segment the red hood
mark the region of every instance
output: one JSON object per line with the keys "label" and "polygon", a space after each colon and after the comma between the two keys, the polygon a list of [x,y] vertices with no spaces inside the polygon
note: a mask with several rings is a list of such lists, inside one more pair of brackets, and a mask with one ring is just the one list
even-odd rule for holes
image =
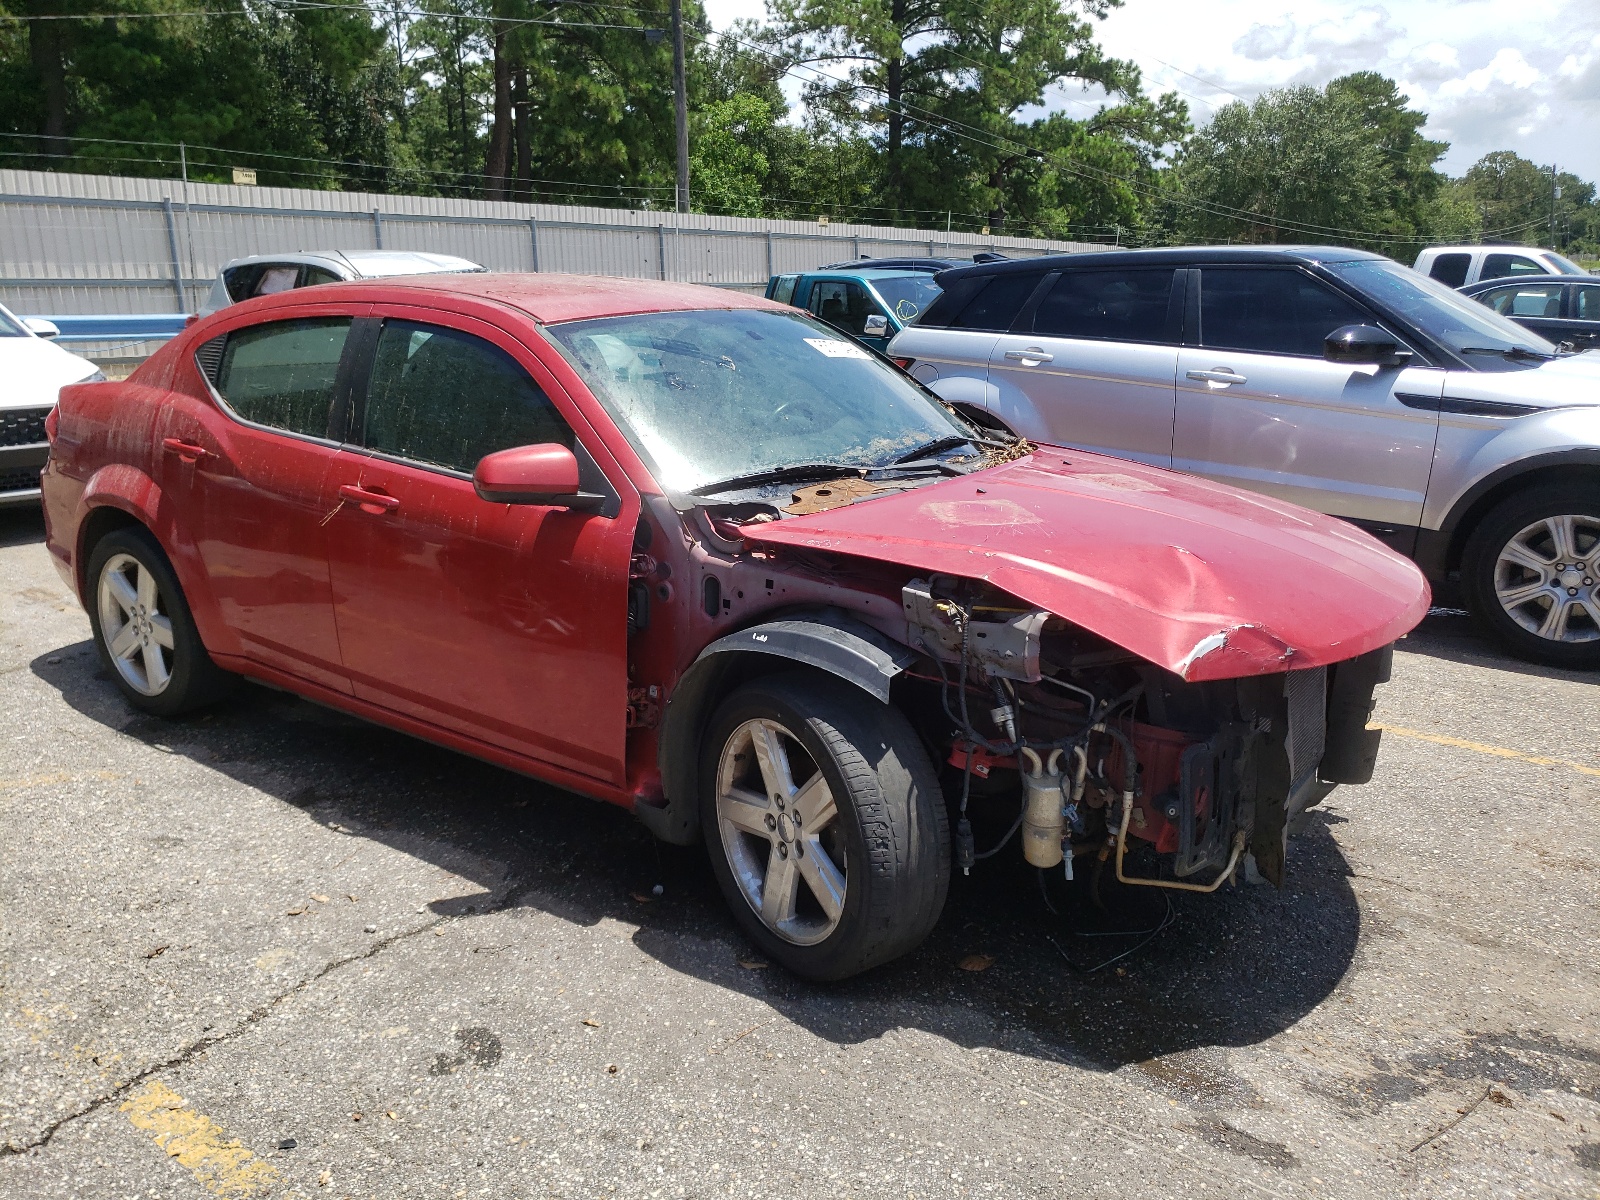
{"label": "red hood", "polygon": [[1081,452],[1044,448],[1019,461],[970,475],[816,514],[743,528],[750,542],[822,549],[895,563],[921,571],[981,579],[1191,680],[1229,678],[1339,662],[1392,642],[1418,624],[1430,604],[1429,588],[1416,566],[1342,521],[1275,500],[1157,468]]}

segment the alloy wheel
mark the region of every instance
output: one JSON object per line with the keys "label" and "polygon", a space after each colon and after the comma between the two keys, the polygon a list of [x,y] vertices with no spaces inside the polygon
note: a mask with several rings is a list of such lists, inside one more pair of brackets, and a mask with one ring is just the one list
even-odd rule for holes
{"label": "alloy wheel", "polygon": [[1560,643],[1600,642],[1600,517],[1584,515],[1554,515],[1530,524],[1510,539],[1498,553],[1494,574],[1494,592],[1506,614],[1525,630],[1541,638]]}
{"label": "alloy wheel", "polygon": [[120,553],[108,560],[99,577],[97,601],[102,635],[111,660],[125,684],[144,696],[161,695],[170,682],[173,669],[174,642],[173,627],[156,581],[150,570],[130,554]]}
{"label": "alloy wheel", "polygon": [[772,719],[748,720],[734,729],[721,751],[716,778],[716,811],[722,843],[738,889],[762,922],[778,936],[799,946],[823,942],[837,927],[844,912],[849,872],[834,794],[817,763],[791,731]]}

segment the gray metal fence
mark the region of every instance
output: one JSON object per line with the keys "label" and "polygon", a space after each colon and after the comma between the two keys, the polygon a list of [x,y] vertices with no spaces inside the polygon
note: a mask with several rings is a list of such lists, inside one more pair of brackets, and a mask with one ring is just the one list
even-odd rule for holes
{"label": "gray metal fence", "polygon": [[194,311],[222,263],[242,255],[316,249],[402,249],[454,254],[502,271],[548,271],[663,279],[759,290],[772,274],[804,270],[864,255],[966,256],[989,249],[1014,257],[1093,249],[1087,244],[940,231],[661,212],[193,183],[171,180],[0,170],[0,300],[15,312],[33,315]]}

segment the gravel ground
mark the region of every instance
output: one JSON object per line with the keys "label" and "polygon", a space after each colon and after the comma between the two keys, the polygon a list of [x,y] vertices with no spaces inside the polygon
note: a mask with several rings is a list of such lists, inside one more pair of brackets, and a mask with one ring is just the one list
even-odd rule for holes
{"label": "gravel ground", "polygon": [[[1078,898],[1059,891],[1053,917],[1018,859],[996,859],[955,882],[941,925],[918,953],[847,985],[813,987],[759,961],[725,912],[701,853],[658,847],[628,815],[264,689],[250,688],[210,713],[170,723],[134,715],[98,670],[84,617],[47,563],[36,513],[0,517],[0,1195],[8,1197],[461,1197],[1600,1196],[1600,972],[1596,966],[1600,775],[1594,681],[1504,659],[1460,615],[1437,613],[1403,643],[1377,718],[1390,729],[1375,782],[1335,793],[1291,846],[1291,883],[1174,899],[1175,923],[1117,965],[1090,975],[1079,970],[1133,945],[1131,938],[1088,938]],[[1163,915],[1142,892],[1119,918],[1142,929]],[[958,969],[969,954],[994,957],[986,971]]]}

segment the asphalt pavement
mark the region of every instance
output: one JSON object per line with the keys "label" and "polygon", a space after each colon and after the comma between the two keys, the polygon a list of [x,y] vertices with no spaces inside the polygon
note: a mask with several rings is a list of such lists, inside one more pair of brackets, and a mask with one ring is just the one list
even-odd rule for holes
{"label": "asphalt pavement", "polygon": [[1338,790],[1291,843],[1290,881],[1174,898],[1168,926],[1144,944],[1133,934],[1169,919],[1159,896],[1114,897],[1110,918],[1004,855],[957,879],[934,935],[907,959],[842,985],[812,986],[761,960],[732,924],[700,852],[659,847],[629,815],[262,688],[248,687],[210,712],[173,722],[136,715],[98,670],[85,617],[48,563],[37,513],[0,513],[0,1192],[10,1200],[75,1197],[1208,1197],[1600,1197],[1599,728],[1595,681],[1506,659],[1462,615],[1438,612],[1401,645],[1376,718],[1389,730],[1374,783]]}

